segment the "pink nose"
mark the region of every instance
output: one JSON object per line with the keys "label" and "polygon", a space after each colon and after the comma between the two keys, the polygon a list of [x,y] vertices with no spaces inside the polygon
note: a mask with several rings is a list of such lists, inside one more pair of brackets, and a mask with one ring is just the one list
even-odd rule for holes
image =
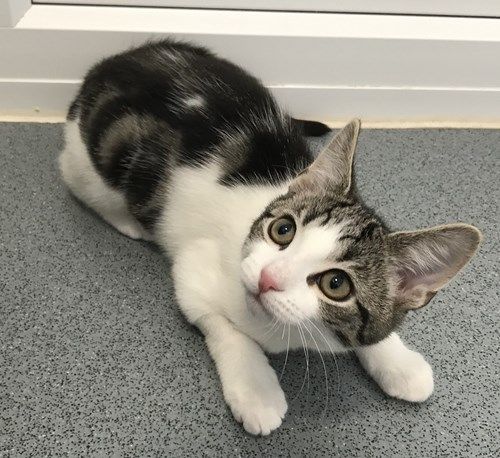
{"label": "pink nose", "polygon": [[271,290],[280,291],[280,289],[276,280],[272,274],[270,274],[266,267],[261,272],[259,282],[258,284],[259,288],[259,293],[265,293]]}

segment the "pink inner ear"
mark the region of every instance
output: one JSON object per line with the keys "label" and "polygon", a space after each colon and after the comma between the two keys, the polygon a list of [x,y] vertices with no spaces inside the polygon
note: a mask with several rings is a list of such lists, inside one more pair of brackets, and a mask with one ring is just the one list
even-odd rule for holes
{"label": "pink inner ear", "polygon": [[439,272],[434,272],[429,271],[424,273],[419,273],[406,269],[398,269],[397,274],[399,280],[398,285],[401,291],[408,292],[417,288],[428,290],[433,290],[437,289],[445,276],[446,268]]}
{"label": "pink inner ear", "polygon": [[410,260],[407,261],[406,265],[401,266],[397,269],[397,273],[399,280],[399,287],[402,291],[407,292],[416,289],[423,289],[429,291],[434,291],[440,288],[453,276],[457,269],[457,255],[447,246],[435,244],[434,245],[423,247],[419,250],[412,250]]}
{"label": "pink inner ear", "polygon": [[469,226],[457,224],[439,227],[422,231],[394,234],[391,240],[394,245],[392,262],[394,275],[400,293],[407,296],[415,294],[419,296],[423,293],[441,289],[464,266],[474,253],[480,241],[480,234],[476,229]]}

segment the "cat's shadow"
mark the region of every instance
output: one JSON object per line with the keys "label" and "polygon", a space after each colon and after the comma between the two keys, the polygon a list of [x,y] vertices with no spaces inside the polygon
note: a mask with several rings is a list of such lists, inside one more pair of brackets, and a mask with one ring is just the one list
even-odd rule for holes
{"label": "cat's shadow", "polygon": [[352,409],[362,408],[366,403],[366,399],[376,397],[386,397],[364,371],[353,354],[329,355],[325,354],[321,356],[315,352],[309,352],[307,360],[303,352],[299,351],[289,352],[284,371],[285,354],[271,355],[269,360],[277,373],[289,404],[288,422],[321,423],[326,419],[333,421],[344,419]]}

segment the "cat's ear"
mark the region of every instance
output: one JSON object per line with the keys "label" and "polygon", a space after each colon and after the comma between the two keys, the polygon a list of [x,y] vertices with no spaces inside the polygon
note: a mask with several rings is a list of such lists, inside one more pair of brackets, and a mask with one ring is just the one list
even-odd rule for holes
{"label": "cat's ear", "polygon": [[351,189],[352,181],[352,169],[353,159],[361,124],[358,119],[354,119],[337,134],[309,167],[293,180],[290,186],[291,191],[314,191],[320,189],[332,189],[342,194],[348,194]]}
{"label": "cat's ear", "polygon": [[451,224],[413,232],[398,232],[388,235],[389,261],[390,274],[395,288],[396,296],[399,306],[408,309],[420,308],[428,303],[440,288],[444,286],[461,270],[474,254],[482,239],[480,231],[473,226],[462,224]]}

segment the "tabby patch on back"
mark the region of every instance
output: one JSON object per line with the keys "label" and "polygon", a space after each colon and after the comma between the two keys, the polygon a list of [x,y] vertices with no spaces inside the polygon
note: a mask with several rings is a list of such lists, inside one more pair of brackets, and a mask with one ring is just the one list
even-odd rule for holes
{"label": "tabby patch on back", "polygon": [[172,259],[177,301],[186,318],[203,332],[221,380],[224,396],[236,420],[250,433],[266,435],[279,426],[287,409],[286,398],[264,353],[304,347],[319,351],[355,351],[363,365],[387,394],[411,401],[424,401],[433,390],[432,370],[420,354],[408,349],[394,332],[408,311],[422,307],[469,261],[482,238],[476,228],[462,223],[411,232],[393,232],[359,199],[351,169],[361,123],[353,120],[314,158],[304,135],[321,135],[330,131],[324,124],[293,119],[281,109],[266,87],[241,68],[198,46],[166,40],[145,45],[104,60],[90,70],[68,113],[65,148],[60,157],[61,175],[73,193],[125,236],[156,241]]}

